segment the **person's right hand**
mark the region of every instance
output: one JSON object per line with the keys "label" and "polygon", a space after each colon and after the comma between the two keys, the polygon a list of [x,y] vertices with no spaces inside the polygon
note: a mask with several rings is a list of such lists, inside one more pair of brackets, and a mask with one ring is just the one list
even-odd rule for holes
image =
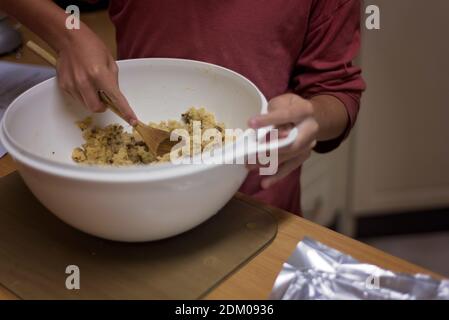
{"label": "person's right hand", "polygon": [[57,63],[57,78],[60,87],[66,92],[83,103],[87,108],[93,112],[103,112],[106,108],[100,100],[98,94],[98,90],[104,90],[110,98],[114,100],[127,122],[133,126],[137,124],[137,118],[126,99],[119,89],[118,80],[118,68],[114,59],[102,41],[90,30],[85,31],[82,36],[73,39],[65,46],[58,51],[59,57]]}

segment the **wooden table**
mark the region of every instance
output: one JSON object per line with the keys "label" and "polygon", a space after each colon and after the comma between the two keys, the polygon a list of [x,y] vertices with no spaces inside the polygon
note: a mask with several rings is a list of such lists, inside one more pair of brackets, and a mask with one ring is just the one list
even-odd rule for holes
{"label": "wooden table", "polygon": [[[281,269],[282,265],[288,258],[298,243],[303,237],[307,236],[312,238],[350,255],[361,261],[377,265],[383,268],[398,272],[428,274],[439,279],[444,278],[437,274],[385,253],[381,251],[289,213],[282,210],[263,205],[241,194],[237,194],[236,196],[266,208],[278,220],[279,226],[278,234],[274,241],[260,254],[224,281],[205,298],[210,299],[266,299],[270,293],[275,279]],[[105,12],[83,14],[83,20],[103,38],[111,49],[115,51],[115,46],[113,28],[110,23]],[[40,59],[35,57],[29,50],[25,49],[19,61],[13,55],[2,59],[24,63],[44,64]],[[15,171],[15,164],[9,156],[5,156],[0,161],[0,177]],[[0,299],[18,299],[15,295],[0,285]],[[24,39],[32,39],[40,44],[44,44],[37,37],[27,30],[23,29]]]}

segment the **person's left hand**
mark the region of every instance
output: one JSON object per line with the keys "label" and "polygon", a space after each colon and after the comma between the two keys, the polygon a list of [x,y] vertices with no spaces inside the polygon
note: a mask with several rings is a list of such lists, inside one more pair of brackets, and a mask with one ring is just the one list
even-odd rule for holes
{"label": "person's left hand", "polygon": [[[269,101],[267,114],[255,116],[248,121],[249,126],[254,129],[265,127],[271,125],[279,129],[279,138],[286,137],[293,126],[298,127],[298,138],[289,146],[279,149],[278,157],[279,169],[275,175],[265,177],[261,183],[262,188],[268,188],[286,176],[305,162],[310,156],[312,150],[316,144],[319,125],[315,118],[314,109],[312,102],[292,93],[288,93],[276,97]],[[253,170],[260,167],[257,165],[248,165],[249,169]]]}

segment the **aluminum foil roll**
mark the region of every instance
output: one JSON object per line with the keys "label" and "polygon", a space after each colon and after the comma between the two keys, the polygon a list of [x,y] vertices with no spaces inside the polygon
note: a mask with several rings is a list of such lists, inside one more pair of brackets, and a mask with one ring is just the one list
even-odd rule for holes
{"label": "aluminum foil roll", "polygon": [[338,300],[359,299],[381,300],[388,299],[412,300],[419,299],[440,299],[449,300],[449,280],[438,281],[429,276],[421,274],[409,275],[385,270],[373,265],[362,263],[351,257],[310,238],[304,238],[297,246],[295,250],[283,267],[275,282],[270,299],[295,300],[307,300],[318,299],[327,300],[334,299]]}

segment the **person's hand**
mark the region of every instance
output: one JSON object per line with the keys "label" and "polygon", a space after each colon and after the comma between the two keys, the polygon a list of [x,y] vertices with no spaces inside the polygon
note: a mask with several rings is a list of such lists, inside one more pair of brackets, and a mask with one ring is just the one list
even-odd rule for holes
{"label": "person's hand", "polygon": [[[248,121],[249,126],[255,129],[267,126],[272,125],[279,129],[279,138],[286,137],[293,126],[297,126],[299,133],[297,139],[289,146],[279,149],[278,158],[279,167],[278,172],[274,175],[265,177],[261,183],[264,189],[268,188],[286,176],[301,165],[310,155],[312,150],[316,144],[319,127],[318,123],[315,118],[313,104],[308,100],[306,100],[295,94],[289,93],[274,98],[268,103],[268,114],[255,116]],[[250,165],[249,169],[257,169],[257,165]]]}
{"label": "person's hand", "polygon": [[93,112],[101,112],[105,111],[105,107],[98,97],[98,90],[103,90],[115,101],[123,116],[131,125],[136,125],[137,118],[126,99],[119,89],[118,80],[118,67],[112,56],[101,40],[90,30],[86,30],[83,35],[72,40],[64,47],[59,50],[59,57],[57,63],[57,78],[60,87],[66,92],[83,103],[87,108]]}

